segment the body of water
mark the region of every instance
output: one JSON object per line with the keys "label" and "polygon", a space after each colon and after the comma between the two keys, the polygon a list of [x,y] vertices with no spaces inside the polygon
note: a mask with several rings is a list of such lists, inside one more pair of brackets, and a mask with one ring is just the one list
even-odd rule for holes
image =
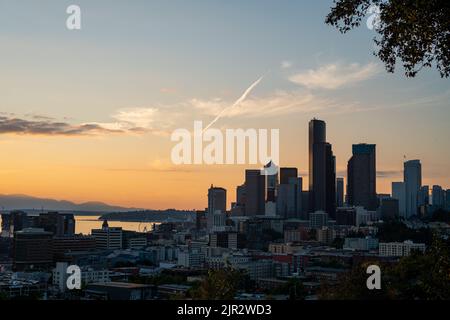
{"label": "body of water", "polygon": [[[97,219],[101,216],[75,216],[76,224],[75,231],[78,235],[80,233],[86,235],[91,234],[91,229],[101,229],[103,221]],[[153,228],[153,224],[158,224],[160,223],[148,222],[132,222],[112,221],[108,221],[108,225],[111,227],[120,227],[124,230],[142,232],[151,231]]]}
{"label": "body of water", "polygon": [[[81,216],[75,215],[76,224],[75,231],[78,235],[80,233],[86,235],[90,235],[92,229],[99,229],[102,227],[103,221],[97,219],[101,216]],[[152,231],[154,222],[130,222],[112,221],[108,221],[108,225],[111,227],[122,227],[123,230],[135,231],[139,232]],[[0,216],[0,227],[1,225],[1,214]],[[157,225],[160,223],[154,223]]]}

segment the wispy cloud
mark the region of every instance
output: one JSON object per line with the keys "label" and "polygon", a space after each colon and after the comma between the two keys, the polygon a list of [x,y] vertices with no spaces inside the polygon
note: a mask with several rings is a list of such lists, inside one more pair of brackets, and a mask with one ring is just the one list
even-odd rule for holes
{"label": "wispy cloud", "polygon": [[160,89],[160,92],[166,94],[173,94],[177,93],[177,90],[174,88],[168,87],[164,87]]}
{"label": "wispy cloud", "polygon": [[281,64],[281,68],[284,69],[288,69],[292,67],[293,63],[290,61],[289,61],[285,60],[287,61],[282,61]]}
{"label": "wispy cloud", "polygon": [[289,78],[290,81],[299,85],[312,89],[322,88],[323,89],[336,89],[366,80],[376,75],[379,71],[377,64],[373,63],[369,63],[365,65],[361,65],[356,63],[346,65],[339,63],[335,63],[322,66],[317,69],[311,69],[305,72],[298,73],[293,75]]}
{"label": "wispy cloud", "polygon": [[[280,116],[297,113],[299,114],[303,113],[336,114],[340,113],[353,112],[361,107],[355,103],[350,103],[346,101],[340,101],[336,99],[324,97],[314,94],[307,90],[298,90],[292,91],[279,90],[264,96],[254,97],[250,97],[241,103],[239,108],[232,108],[223,113],[221,117],[226,118],[264,118]],[[228,107],[230,103],[219,98],[216,98],[208,100],[192,99],[189,103],[192,107],[198,110],[205,115],[214,115]]]}
{"label": "wispy cloud", "polygon": [[153,107],[142,108],[125,108],[117,111],[110,117],[114,120],[111,122],[90,122],[89,124],[97,125],[105,129],[119,131],[126,133],[152,133],[158,135],[169,135],[168,129],[173,125],[172,118],[175,114],[170,115],[166,112],[162,112],[159,108]]}
{"label": "wispy cloud", "polygon": [[399,177],[403,175],[403,171],[401,170],[380,170],[378,171],[377,172],[377,177],[382,178],[388,178]]}

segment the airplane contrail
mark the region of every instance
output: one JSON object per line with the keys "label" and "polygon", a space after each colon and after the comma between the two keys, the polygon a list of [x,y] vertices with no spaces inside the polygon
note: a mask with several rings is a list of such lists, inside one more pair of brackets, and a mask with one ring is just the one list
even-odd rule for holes
{"label": "airplane contrail", "polygon": [[203,132],[210,128],[213,124],[219,120],[226,111],[237,106],[244,101],[251,92],[261,81],[264,77],[265,76],[262,76],[252,84],[246,90],[239,99],[236,100],[234,104],[223,109],[209,125],[204,128]]}

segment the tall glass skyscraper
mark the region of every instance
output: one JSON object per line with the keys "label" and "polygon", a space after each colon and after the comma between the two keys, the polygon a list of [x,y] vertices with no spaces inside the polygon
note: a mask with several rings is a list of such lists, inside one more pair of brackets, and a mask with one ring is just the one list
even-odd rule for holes
{"label": "tall glass skyscraper", "polygon": [[245,199],[245,216],[265,215],[265,197],[266,185],[265,176],[261,174],[261,170],[246,170],[245,183],[246,196]]}
{"label": "tall glass skyscraper", "polygon": [[309,122],[309,204],[310,212],[320,211],[319,210],[327,212],[333,219],[335,215],[336,201],[336,187],[335,158],[333,154],[331,144],[326,142],[326,126],[325,121],[314,119]]}
{"label": "tall glass skyscraper", "polygon": [[214,222],[214,216],[219,212],[224,215],[226,214],[226,208],[227,194],[226,189],[218,187],[211,186],[211,187],[208,191],[208,205],[207,226],[208,230],[212,230]]}
{"label": "tall glass skyscraper", "polygon": [[377,207],[376,180],[376,145],[372,144],[357,144],[352,146],[352,152],[353,154],[348,163],[347,169],[348,175],[348,188],[347,192],[349,205],[358,206],[362,206],[368,210],[375,210]]}
{"label": "tall glass skyscraper", "polygon": [[337,178],[336,183],[336,203],[337,207],[343,207],[344,203],[344,179],[342,178]]}
{"label": "tall glass skyscraper", "polygon": [[410,217],[417,214],[418,202],[418,197],[419,191],[422,185],[422,180],[421,165],[420,160],[412,160],[404,162],[404,175],[405,191],[406,207],[405,205],[406,213],[406,218]]}

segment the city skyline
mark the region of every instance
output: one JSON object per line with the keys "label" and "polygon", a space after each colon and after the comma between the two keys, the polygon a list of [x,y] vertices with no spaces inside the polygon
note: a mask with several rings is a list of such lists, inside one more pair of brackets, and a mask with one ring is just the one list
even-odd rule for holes
{"label": "city skyline", "polygon": [[[327,122],[327,140],[333,147],[338,177],[346,176],[347,163],[351,156],[353,143],[377,144],[377,193],[390,193],[392,182],[399,181],[403,175],[403,158],[422,160],[422,185],[440,185],[445,189],[450,188],[450,152],[446,146],[446,139],[449,135],[448,80],[438,78],[433,70],[426,70],[414,79],[405,79],[402,73],[388,74],[376,58],[371,55],[373,31],[363,27],[342,38],[323,22],[333,1],[301,4],[290,1],[275,4],[268,1],[249,1],[236,10],[232,3],[215,3],[204,1],[188,4],[178,1],[172,3],[136,1],[131,7],[120,2],[96,3],[79,1],[83,16],[83,29],[76,33],[67,32],[64,24],[66,4],[48,0],[39,4],[25,1],[3,1],[9,3],[0,14],[0,39],[5,45],[2,62],[0,110],[0,147],[5,155],[0,161],[0,194],[20,194],[78,202],[99,201],[115,205],[155,209],[201,209],[207,206],[206,189],[213,183],[232,191],[244,181],[244,170],[253,168],[247,165],[221,166],[175,166],[170,161],[170,132],[177,128],[191,128],[194,120],[211,121],[238,98],[252,83],[256,84],[240,107],[225,114],[215,124],[215,128],[280,128],[281,167],[298,167],[304,186],[308,186],[308,123],[314,116]],[[231,192],[228,200],[235,201],[235,193]],[[218,18],[211,17],[214,12],[221,12]]]}

